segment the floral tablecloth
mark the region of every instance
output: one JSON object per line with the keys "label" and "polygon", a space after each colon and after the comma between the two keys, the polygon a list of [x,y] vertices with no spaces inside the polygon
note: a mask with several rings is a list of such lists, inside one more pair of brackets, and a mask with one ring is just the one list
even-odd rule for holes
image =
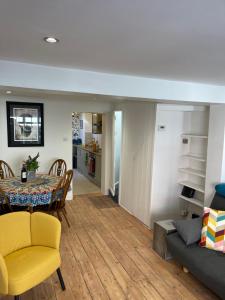
{"label": "floral tablecloth", "polygon": [[36,178],[32,180],[25,183],[22,183],[20,178],[18,177],[11,178],[0,180],[0,187],[6,194],[9,200],[11,205],[29,206],[33,206],[49,204],[51,200],[53,191],[57,186],[61,178],[56,176],[48,175],[36,175]]}

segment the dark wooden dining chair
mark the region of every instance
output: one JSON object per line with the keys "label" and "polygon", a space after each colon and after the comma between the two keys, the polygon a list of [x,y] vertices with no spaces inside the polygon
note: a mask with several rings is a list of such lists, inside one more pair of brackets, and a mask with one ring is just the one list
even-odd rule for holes
{"label": "dark wooden dining chair", "polygon": [[5,161],[1,160],[0,161],[0,179],[10,178],[11,177],[15,177],[15,176],[11,168]]}
{"label": "dark wooden dining chair", "polygon": [[64,176],[67,170],[67,166],[65,161],[62,159],[57,159],[52,165],[49,171],[49,175],[62,176]]}
{"label": "dark wooden dining chair", "polygon": [[67,217],[66,207],[66,198],[68,191],[70,187],[73,176],[73,170],[68,170],[60,181],[56,189],[53,191],[52,196],[51,202],[49,205],[49,209],[48,209],[50,213],[56,213],[59,220],[62,221],[62,215],[63,215],[65,219],[68,226],[69,227],[71,226]]}
{"label": "dark wooden dining chair", "polygon": [[5,192],[0,188],[0,215],[11,212],[13,211],[10,204],[9,200]]}

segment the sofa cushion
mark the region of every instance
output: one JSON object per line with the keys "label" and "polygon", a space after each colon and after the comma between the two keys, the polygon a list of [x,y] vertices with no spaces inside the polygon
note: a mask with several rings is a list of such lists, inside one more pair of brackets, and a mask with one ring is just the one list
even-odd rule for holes
{"label": "sofa cushion", "polygon": [[39,246],[32,246],[17,251],[12,253],[5,257],[5,261],[8,271],[8,294],[13,295],[19,295],[40,283],[51,275],[60,265],[60,255],[58,250],[51,248]]}
{"label": "sofa cushion", "polygon": [[0,253],[4,256],[8,255],[8,254],[17,250],[31,245],[30,219],[30,213],[26,212],[13,212],[15,213],[10,213],[0,216],[0,226],[1,230],[0,239]]}
{"label": "sofa cushion", "polygon": [[225,211],[216,210],[205,207],[204,210],[203,221],[203,225],[201,239],[200,244],[202,247],[206,247],[206,248],[218,251],[225,252]]}
{"label": "sofa cushion", "polygon": [[190,245],[199,241],[201,237],[202,223],[202,218],[195,218],[191,219],[183,220],[178,220],[174,221],[174,225],[178,232],[181,237],[186,244],[186,245]]}
{"label": "sofa cushion", "polygon": [[215,186],[216,193],[220,195],[221,196],[225,197],[225,184],[224,183],[220,183]]}
{"label": "sofa cushion", "polygon": [[198,243],[193,244],[190,246],[186,246],[182,239],[180,237],[178,233],[174,233],[167,236],[167,242],[168,248],[174,257],[179,262],[184,266],[195,276],[204,284],[209,288],[215,292],[223,299],[225,299],[225,292],[224,294],[225,286],[225,255],[221,252],[213,251],[199,246]]}
{"label": "sofa cushion", "polygon": [[210,208],[218,210],[224,210],[225,212],[225,197],[219,194],[220,193],[215,193],[215,194],[213,198],[212,202],[210,206]]}

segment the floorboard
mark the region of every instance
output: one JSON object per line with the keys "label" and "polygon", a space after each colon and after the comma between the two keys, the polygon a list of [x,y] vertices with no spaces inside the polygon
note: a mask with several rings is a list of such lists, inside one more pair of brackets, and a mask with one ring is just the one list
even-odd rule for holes
{"label": "floorboard", "polygon": [[[72,300],[109,299],[162,300],[190,299],[197,300],[214,300],[219,299],[190,274],[185,274],[177,263],[172,261],[167,262],[161,259],[152,249],[152,232],[139,221],[113,202],[110,198],[96,194],[87,194],[74,197],[73,201],[67,202],[67,212],[71,227],[67,227],[66,223],[62,221],[62,238],[61,242],[62,272],[66,286],[66,291],[62,292],[56,273],[43,283],[22,295],[21,300]],[[2,300],[10,300],[14,298],[6,296],[0,298]]]}

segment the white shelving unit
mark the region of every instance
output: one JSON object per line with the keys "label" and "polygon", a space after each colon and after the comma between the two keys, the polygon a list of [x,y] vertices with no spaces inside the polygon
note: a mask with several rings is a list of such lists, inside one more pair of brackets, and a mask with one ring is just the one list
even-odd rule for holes
{"label": "white shelving unit", "polygon": [[[209,171],[206,169],[208,157],[208,139],[211,143],[211,130],[209,135],[208,126],[209,128],[209,107],[197,105],[179,105],[157,104],[156,111],[153,157],[152,168],[151,195],[151,204],[150,217],[152,222],[158,219],[175,219],[184,216],[190,217],[194,214],[201,215],[204,204],[207,205],[209,180],[208,181]],[[193,198],[189,198],[182,194],[184,185],[195,190]],[[210,175],[213,179],[214,173],[210,171]]]}
{"label": "white shelving unit", "polygon": [[184,154],[183,157],[185,158],[189,158],[189,159],[198,161],[202,162],[206,162],[206,158],[197,154],[189,153],[188,154]]}
{"label": "white shelving unit", "polygon": [[[182,200],[186,207],[190,205],[201,209],[204,207],[205,193],[206,167],[207,160],[208,130],[209,116],[208,111],[206,108],[205,111],[195,111],[185,112],[184,133],[181,134],[181,147],[182,151],[178,170],[179,178],[178,182],[181,186],[181,190],[178,196]],[[189,198],[181,194],[184,186],[191,188],[195,190],[194,196],[193,198]],[[196,210],[192,209],[192,213]]]}
{"label": "white shelving unit", "polygon": [[184,133],[183,135],[182,133],[182,137],[192,138],[207,139],[208,139],[208,136],[207,135],[203,135],[193,134]]}
{"label": "white shelving unit", "polygon": [[197,191],[204,194],[205,192],[204,185],[202,185],[196,184],[190,181],[182,181],[178,183],[181,184],[181,185],[189,187],[196,190]]}
{"label": "white shelving unit", "polygon": [[206,172],[202,170],[198,170],[190,168],[179,168],[179,171],[187,174],[194,175],[198,176],[202,178],[205,178],[206,174],[205,174]]}
{"label": "white shelving unit", "polygon": [[204,206],[203,200],[202,202],[201,200],[194,198],[189,198],[182,195],[179,196],[179,197],[184,200],[197,206],[201,208],[205,207]]}

